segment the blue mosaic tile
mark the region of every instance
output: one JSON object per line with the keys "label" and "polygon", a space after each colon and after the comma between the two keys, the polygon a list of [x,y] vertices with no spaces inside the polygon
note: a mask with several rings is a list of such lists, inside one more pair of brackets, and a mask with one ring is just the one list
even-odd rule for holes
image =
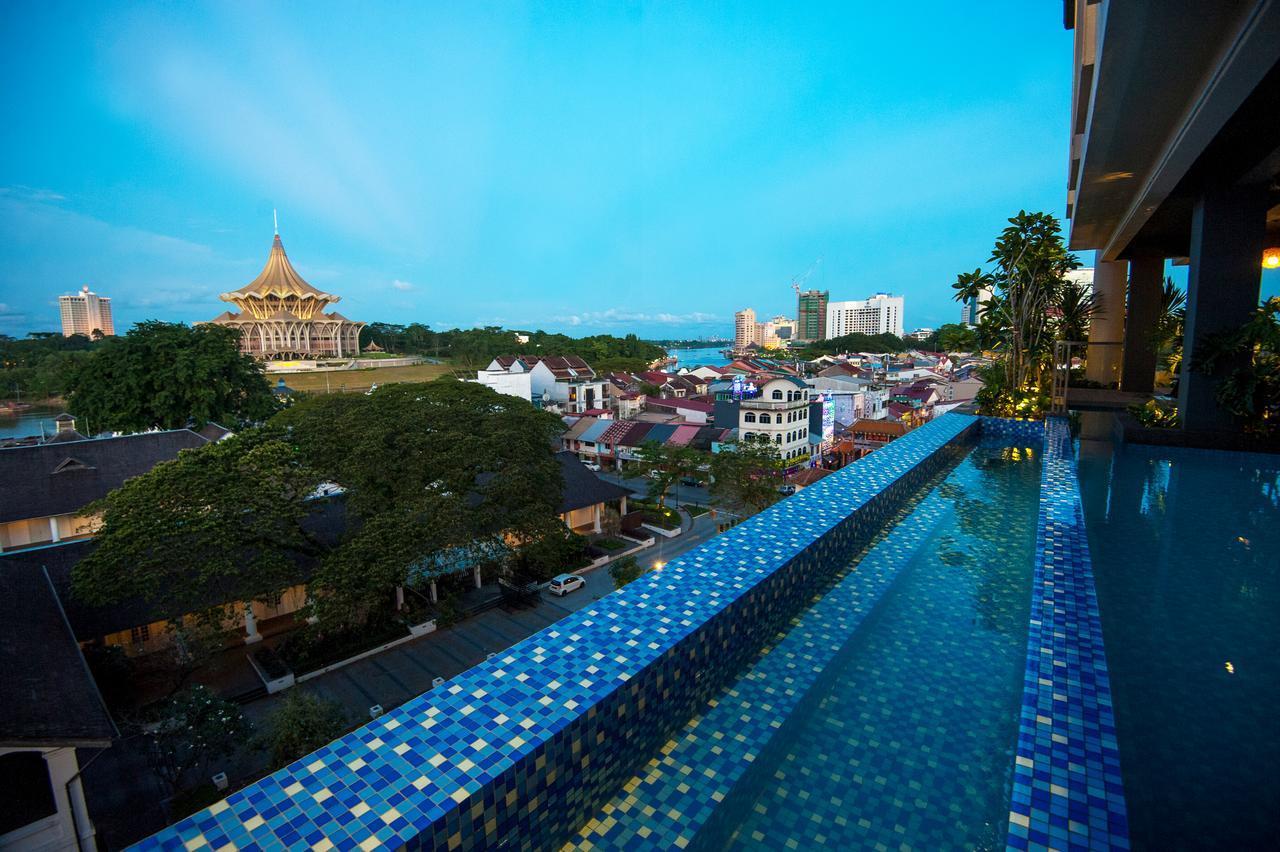
{"label": "blue mosaic tile", "polygon": [[302,759],[136,845],[137,849],[307,848],[464,848],[504,841],[509,848],[545,848],[566,840],[813,598],[834,565],[846,562],[932,473],[954,459],[977,437],[976,418],[952,413],[912,432],[614,593]]}
{"label": "blue mosaic tile", "polygon": [[1071,436],[1065,419],[1051,417],[1044,426],[1045,443],[1038,536],[1041,544],[1036,559],[1023,697],[1009,817],[1008,848],[1021,850],[1064,849],[1129,849],[1129,836],[1117,746],[1114,713]]}

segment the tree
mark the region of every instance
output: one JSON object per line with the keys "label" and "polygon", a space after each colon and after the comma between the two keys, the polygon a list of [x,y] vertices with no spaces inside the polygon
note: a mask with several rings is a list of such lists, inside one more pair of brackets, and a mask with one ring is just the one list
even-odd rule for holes
{"label": "tree", "polygon": [[517,398],[501,395],[483,386],[444,378],[429,383],[391,385],[370,396],[325,396],[305,400],[274,417],[271,425],[283,429],[323,477],[348,488],[349,531],[339,547],[325,556],[312,584],[314,612],[325,622],[359,620],[397,585],[406,585],[417,565],[453,563],[452,554],[502,535],[515,542],[528,542],[556,528],[563,489],[561,470],[550,444],[564,427],[558,418]]}
{"label": "tree", "polygon": [[614,582],[615,589],[619,589],[642,576],[646,572],[639,564],[634,556],[626,556],[612,562],[609,567],[609,573]]}
{"label": "tree", "polygon": [[1220,406],[1241,423],[1245,432],[1267,440],[1280,439],[1280,297],[1272,297],[1255,310],[1250,319],[1238,329],[1204,336],[1199,342],[1200,355],[1191,366],[1196,372],[1219,375],[1222,379],[1215,396]]}
{"label": "tree", "polygon": [[702,453],[686,446],[676,446],[660,444],[655,441],[646,441],[638,448],[636,454],[636,464],[624,471],[624,476],[630,478],[641,476],[647,477],[649,498],[664,506],[667,492],[683,478],[695,476],[703,459]]}
{"label": "tree", "polygon": [[271,769],[277,769],[301,758],[341,736],[348,727],[348,720],[341,706],[335,702],[318,697],[299,688],[289,691],[280,706],[271,714],[259,739],[259,745],[267,750]]}
{"label": "tree", "polygon": [[942,352],[973,352],[979,348],[978,334],[972,329],[964,325],[956,323],[957,324],[945,324],[938,329],[936,333],[937,345]]}
{"label": "tree", "polygon": [[151,321],[138,324],[124,336],[107,338],[71,373],[68,406],[94,430],[133,432],[156,428],[200,427],[211,421],[234,427],[265,420],[278,407],[259,363],[239,351],[239,331],[210,323],[194,327]]}
{"label": "tree", "polygon": [[298,581],[298,555],[316,555],[320,548],[301,522],[317,505],[308,499],[320,480],[296,449],[269,430],[252,430],[181,454],[130,480],[88,509],[102,514],[103,524],[92,551],[73,569],[73,594],[90,605],[105,605],[142,598],[160,618],[196,613],[213,626],[234,615],[226,609],[232,602],[276,601],[281,591]]}
{"label": "tree", "polygon": [[712,480],[709,490],[713,502],[718,506],[747,515],[755,514],[782,498],[777,489],[782,482],[782,464],[776,446],[764,437],[757,436],[723,448],[712,456],[711,466]]}
{"label": "tree", "polygon": [[229,756],[249,737],[252,727],[235,704],[219,698],[203,685],[195,685],[164,702],[153,726],[149,726],[146,735],[149,747],[148,756],[152,768],[170,790],[179,790],[187,776],[196,770],[205,768],[210,758]]}
{"label": "tree", "polygon": [[1079,294],[1068,289],[1067,273],[1080,266],[1076,257],[1066,251],[1057,219],[1049,214],[1020,211],[998,237],[988,262],[993,266],[989,273],[979,268],[959,275],[953,285],[956,301],[975,299],[989,292],[977,333],[982,346],[1000,351],[1003,374],[998,382],[987,382],[978,398],[984,412],[1002,415],[1041,413],[1046,406],[1054,343],[1066,331],[1076,335],[1082,330],[1059,323],[1064,304],[1073,299],[1074,322],[1078,325],[1091,310]]}
{"label": "tree", "polygon": [[548,530],[538,535],[532,536],[517,548],[514,555],[516,571],[526,579],[544,582],[559,574],[577,569],[585,563],[584,557],[588,543],[586,538],[570,530],[557,518],[548,523]]}

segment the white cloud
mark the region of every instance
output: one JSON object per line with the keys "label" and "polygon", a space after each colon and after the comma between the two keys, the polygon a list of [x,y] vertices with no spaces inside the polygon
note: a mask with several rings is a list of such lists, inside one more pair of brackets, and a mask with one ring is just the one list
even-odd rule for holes
{"label": "white cloud", "polygon": [[398,279],[392,281],[391,286],[395,289],[403,292],[412,290],[415,286],[410,282]]}

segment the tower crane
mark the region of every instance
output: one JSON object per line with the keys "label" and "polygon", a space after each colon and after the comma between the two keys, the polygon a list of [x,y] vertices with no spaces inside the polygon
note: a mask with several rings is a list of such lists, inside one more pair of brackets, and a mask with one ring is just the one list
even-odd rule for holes
{"label": "tower crane", "polygon": [[818,257],[805,272],[794,277],[791,282],[792,287],[798,299],[801,292],[801,286],[813,273],[822,262],[822,257]]}

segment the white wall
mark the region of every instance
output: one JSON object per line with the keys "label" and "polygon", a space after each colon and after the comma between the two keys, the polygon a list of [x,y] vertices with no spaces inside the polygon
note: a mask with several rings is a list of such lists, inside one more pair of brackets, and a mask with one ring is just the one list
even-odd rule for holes
{"label": "white wall", "polygon": [[80,769],[75,749],[71,747],[30,749],[0,749],[0,755],[21,751],[35,751],[43,754],[57,811],[53,815],[40,819],[0,836],[0,850],[37,850],[43,852],[75,852],[78,848],[76,836],[76,821],[72,814],[73,806],[79,819],[81,836],[80,843],[87,852],[97,849],[93,828],[79,783],[72,784],[72,793],[68,797],[67,784]]}
{"label": "white wall", "polygon": [[904,298],[878,294],[866,300],[834,301],[827,304],[827,337],[834,338],[853,333],[873,334],[888,333],[903,336]]}
{"label": "white wall", "polygon": [[510,373],[500,370],[493,370],[477,371],[477,381],[502,394],[519,397],[527,401],[532,401],[532,388],[531,375],[527,373]]}

